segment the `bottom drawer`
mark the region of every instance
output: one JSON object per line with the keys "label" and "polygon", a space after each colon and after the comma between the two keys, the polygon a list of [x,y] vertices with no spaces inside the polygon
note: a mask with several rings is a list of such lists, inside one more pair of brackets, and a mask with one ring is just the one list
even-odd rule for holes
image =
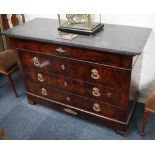
{"label": "bottom drawer", "polygon": [[49,88],[41,85],[37,83],[33,83],[29,81],[27,81],[26,84],[27,91],[33,94],[49,99],[53,101],[58,102],[75,107],[89,112],[103,116],[105,116],[116,119],[120,120],[120,112],[119,108],[108,104],[106,104],[102,102],[97,102],[94,100],[83,97],[70,93],[64,92],[66,91],[61,91],[57,89],[53,88]]}
{"label": "bottom drawer", "polygon": [[96,123],[100,123],[100,125],[106,125],[120,131],[125,127],[126,127],[126,122],[120,121],[121,120],[112,119],[109,117],[102,116],[100,115],[96,115],[96,114],[85,111],[71,106],[62,104],[62,103],[57,104],[48,99],[28,93],[27,92],[27,96],[29,100],[35,102],[33,103],[37,103],[45,105],[53,108],[54,109],[59,110],[63,112],[71,114],[71,115],[80,117],[84,119],[90,120],[92,123],[92,121]]}

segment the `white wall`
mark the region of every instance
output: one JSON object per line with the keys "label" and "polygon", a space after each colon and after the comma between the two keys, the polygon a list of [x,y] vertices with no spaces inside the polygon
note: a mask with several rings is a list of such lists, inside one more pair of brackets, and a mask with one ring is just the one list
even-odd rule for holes
{"label": "white wall", "polygon": [[[147,97],[150,93],[155,87],[155,36],[154,32],[155,28],[155,14],[151,14],[145,15],[147,14],[142,15],[134,14],[136,15],[118,14],[105,14],[103,15],[102,16],[102,22],[105,23],[119,24],[123,25],[127,25],[143,27],[148,27],[153,28],[153,32],[150,37],[148,41],[144,50],[144,54],[142,68],[140,83],[140,89],[141,95],[138,101],[145,102]],[[26,15],[29,20],[37,17],[52,18],[57,18],[57,15],[55,14],[49,15],[51,14],[39,14],[35,15],[29,14],[30,15]]]}

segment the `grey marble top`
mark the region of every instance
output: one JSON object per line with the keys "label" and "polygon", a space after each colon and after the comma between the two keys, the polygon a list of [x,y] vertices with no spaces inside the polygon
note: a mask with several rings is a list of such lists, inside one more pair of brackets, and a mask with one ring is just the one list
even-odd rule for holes
{"label": "grey marble top", "polygon": [[2,32],[2,34],[16,38],[28,39],[33,40],[51,43],[55,43],[72,46],[85,48],[92,49],[109,52],[125,54],[126,55],[135,55],[140,54],[143,50],[147,40],[152,30],[152,29],[148,28],[144,28],[131,26],[126,26],[110,24],[106,24],[104,25],[104,29],[94,35],[89,36],[85,35],[78,35],[75,39],[70,41],[66,40],[58,39],[59,31],[57,30],[58,28],[58,20],[41,18],[37,18],[35,19],[30,21],[24,24],[20,25],[17,26],[11,29]]}

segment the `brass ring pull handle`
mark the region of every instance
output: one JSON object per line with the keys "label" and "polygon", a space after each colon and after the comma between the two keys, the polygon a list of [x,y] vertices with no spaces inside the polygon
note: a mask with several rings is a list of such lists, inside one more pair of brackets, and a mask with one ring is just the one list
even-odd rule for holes
{"label": "brass ring pull handle", "polygon": [[37,76],[38,81],[43,82],[44,82],[44,78],[43,78],[42,74],[38,73]]}
{"label": "brass ring pull handle", "polygon": [[101,111],[100,110],[100,105],[97,103],[96,102],[93,106],[93,110],[97,112]]}
{"label": "brass ring pull handle", "polygon": [[45,88],[42,88],[41,91],[42,95],[47,96],[47,92]]}
{"label": "brass ring pull handle", "polygon": [[37,57],[34,57],[33,60],[34,65],[36,66],[40,66],[40,63]]}
{"label": "brass ring pull handle", "polygon": [[92,93],[93,95],[98,97],[99,96],[101,95],[98,88],[94,87],[92,91]]}
{"label": "brass ring pull handle", "polygon": [[65,65],[61,65],[61,67],[64,71],[65,69]]}
{"label": "brass ring pull handle", "polygon": [[65,50],[60,47],[55,50],[59,52],[60,53],[62,53],[67,52]]}
{"label": "brass ring pull handle", "polygon": [[74,111],[68,108],[64,108],[64,111],[71,114],[76,115],[77,115],[77,112]]}
{"label": "brass ring pull handle", "polygon": [[93,79],[99,79],[100,77],[100,76],[97,70],[96,69],[92,69],[91,72],[92,73],[91,76]]}

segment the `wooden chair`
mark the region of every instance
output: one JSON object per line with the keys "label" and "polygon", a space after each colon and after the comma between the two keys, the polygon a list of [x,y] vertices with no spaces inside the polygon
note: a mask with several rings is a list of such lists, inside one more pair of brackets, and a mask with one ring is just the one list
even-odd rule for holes
{"label": "wooden chair", "polygon": [[141,132],[141,136],[144,136],[145,134],[145,128],[147,123],[148,117],[150,113],[155,114],[155,92],[154,90],[147,100],[147,101],[145,105],[144,116],[143,124]]}
{"label": "wooden chair", "polygon": [[18,95],[11,75],[14,70],[15,72],[15,70],[17,67],[17,62],[16,51],[13,50],[13,49],[10,49],[0,52],[0,73],[7,76],[7,77],[12,88],[14,92],[16,97],[18,97]]}
{"label": "wooden chair", "polygon": [[8,140],[8,137],[7,137],[5,132],[3,128],[1,126],[0,128],[0,140]]}
{"label": "wooden chair", "polygon": [[[0,53],[0,74],[6,75],[12,88],[14,93],[17,98],[18,96],[15,86],[15,85],[13,81],[12,76],[11,76],[14,70],[15,71],[17,68],[17,59],[16,50],[12,49],[7,49],[1,52]],[[2,18],[4,29],[10,28],[17,25],[25,22],[25,19],[23,15],[22,14],[20,18],[20,15],[12,14],[14,15],[9,15],[9,19],[7,15],[3,14],[2,16],[1,14]],[[7,43],[7,45],[8,43],[10,48],[11,44],[8,38]],[[20,21],[18,20],[22,20],[22,22]]]}

